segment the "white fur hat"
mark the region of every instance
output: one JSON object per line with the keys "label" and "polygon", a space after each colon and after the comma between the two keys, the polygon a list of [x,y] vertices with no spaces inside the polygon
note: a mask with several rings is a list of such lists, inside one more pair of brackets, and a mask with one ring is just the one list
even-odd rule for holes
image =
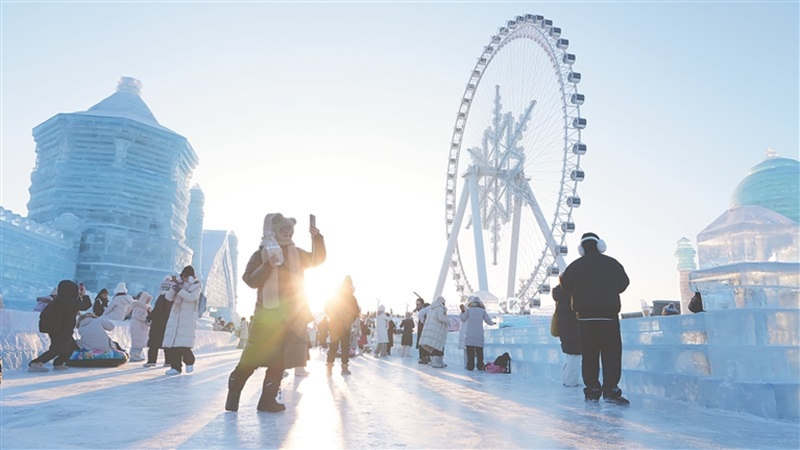
{"label": "white fur hat", "polygon": [[127,294],[128,291],[124,282],[119,282],[115,289],[114,290],[114,294]]}
{"label": "white fur hat", "polygon": [[143,291],[140,295],[139,300],[147,304],[149,304],[153,297],[153,296],[148,293],[145,291]]}

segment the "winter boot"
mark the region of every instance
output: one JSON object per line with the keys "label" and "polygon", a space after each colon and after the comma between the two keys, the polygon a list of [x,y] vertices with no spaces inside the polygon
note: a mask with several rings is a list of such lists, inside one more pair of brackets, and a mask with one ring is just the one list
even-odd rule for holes
{"label": "winter boot", "polygon": [[31,362],[29,365],[28,371],[31,372],[48,372],[49,370],[48,368],[44,367],[44,364],[40,362]]}
{"label": "winter boot", "polygon": [[329,377],[330,376],[332,375],[333,363],[327,363],[326,369],[326,373]]}
{"label": "winter boot", "polygon": [[341,373],[342,376],[351,375],[351,373],[348,368],[348,366],[347,364],[343,364],[342,366]]}
{"label": "winter boot", "polygon": [[283,412],[286,408],[284,404],[277,402],[276,398],[278,393],[279,385],[279,381],[269,381],[265,379],[262,390],[262,394],[256,409],[259,411],[274,412]]}
{"label": "winter boot", "polygon": [[443,356],[432,356],[430,366],[436,368],[444,368],[448,366],[443,362]]}
{"label": "winter boot", "polygon": [[631,404],[628,400],[621,395],[622,391],[617,387],[616,387],[611,390],[603,393],[604,401],[608,403],[612,403],[625,406]]}
{"label": "winter boot", "polygon": [[585,401],[590,402],[598,402],[601,396],[602,392],[600,389],[594,389],[589,387],[585,387],[584,390],[585,397]]}
{"label": "winter boot", "polygon": [[245,383],[249,377],[248,375],[244,377],[238,374],[234,371],[229,377],[228,384],[228,392],[225,405],[225,411],[238,411],[241,393]]}

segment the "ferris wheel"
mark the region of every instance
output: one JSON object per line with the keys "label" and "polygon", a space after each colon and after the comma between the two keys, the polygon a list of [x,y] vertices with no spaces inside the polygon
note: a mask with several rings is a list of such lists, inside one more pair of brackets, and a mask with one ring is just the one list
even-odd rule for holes
{"label": "ferris wheel", "polygon": [[445,219],[448,243],[435,294],[441,296],[448,271],[462,300],[471,293],[480,292],[484,298],[497,299],[501,312],[525,312],[540,304],[540,296],[550,293],[551,277],[556,277],[565,268],[566,236],[576,229],[571,215],[581,202],[576,189],[585,176],[579,161],[588,148],[580,139],[587,122],[579,110],[586,97],[577,91],[582,75],[572,69],[577,57],[568,51],[569,41],[561,36],[561,29],[540,15],[527,14],[508,21],[487,43],[471,72],[458,108],[450,146],[446,176]]}

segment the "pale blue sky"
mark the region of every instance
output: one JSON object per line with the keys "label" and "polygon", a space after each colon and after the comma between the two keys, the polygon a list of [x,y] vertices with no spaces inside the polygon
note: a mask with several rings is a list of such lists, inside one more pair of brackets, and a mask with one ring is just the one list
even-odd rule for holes
{"label": "pale blue sky", "polygon": [[[585,231],[596,231],[631,275],[631,286],[623,296],[623,311],[638,309],[639,299],[679,298],[674,244],[683,236],[691,239],[727,209],[735,186],[772,146],[783,156],[799,158],[799,2],[706,3],[548,2],[484,3],[66,3],[2,2],[0,79],[2,142],[0,205],[25,215],[34,151],[31,129],[59,112],[83,111],[113,93],[119,76],[131,76],[143,81],[142,97],[161,124],[187,137],[201,159],[194,177],[206,193],[205,228],[234,230],[240,239],[241,267],[258,244],[263,214],[278,210],[298,218],[297,243],[307,247],[307,213],[314,213],[329,245],[329,262],[307,277],[313,302],[320,304],[345,274],[353,275],[362,307],[373,310],[377,298],[400,311],[413,300],[412,290],[431,297],[445,250],[444,187],[448,146],[459,102],[473,65],[492,34],[509,19],[525,13],[543,14],[561,28],[577,58],[575,69],[584,75],[579,89],[588,98],[580,113],[590,122],[582,137],[590,149],[581,164],[588,175],[578,189],[584,204],[575,211],[576,235],[570,239],[569,263],[575,255],[576,238]],[[240,312],[250,314],[254,292],[240,285]]]}

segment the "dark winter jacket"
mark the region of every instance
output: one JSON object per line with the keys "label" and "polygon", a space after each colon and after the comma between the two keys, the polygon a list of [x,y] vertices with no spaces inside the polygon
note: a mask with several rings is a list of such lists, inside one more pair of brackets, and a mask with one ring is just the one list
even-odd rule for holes
{"label": "dark winter jacket", "polygon": [[556,303],[556,319],[558,322],[558,332],[561,343],[562,352],[567,354],[576,355],[580,355],[581,351],[579,335],[579,325],[574,312],[571,307],[570,298],[565,295],[561,285],[557,285],[552,291],[552,296]]}
{"label": "dark winter jacket", "polygon": [[414,320],[410,318],[405,318],[401,323],[402,332],[401,345],[406,346],[412,346],[413,342]]}
{"label": "dark winter jacket", "polygon": [[78,296],[78,286],[73,282],[66,280],[59,283],[58,288],[58,292],[53,301],[51,307],[55,307],[59,313],[58,331],[51,334],[68,334],[71,336],[76,325],[77,316],[79,312],[89,309],[92,305],[92,301],[88,295]]}
{"label": "dark winter jacket", "polygon": [[98,317],[102,316],[105,310],[108,306],[109,300],[108,298],[104,299],[99,296],[95,298],[93,306],[93,313]]}
{"label": "dark winter jacket", "polygon": [[572,308],[576,313],[578,319],[601,318],[618,319],[618,315],[621,309],[620,294],[629,286],[629,279],[622,265],[613,258],[602,254],[594,248],[586,249],[586,254],[571,263],[563,273],[562,282],[564,293],[567,297],[572,299]]}
{"label": "dark winter jacket", "polygon": [[339,291],[335,297],[329,300],[325,307],[325,311],[328,317],[329,330],[332,340],[337,340],[344,336],[349,336],[353,323],[359,314],[359,308],[356,297],[353,295],[352,288],[345,286],[340,287]]}
{"label": "dark winter jacket", "polygon": [[[282,365],[286,368],[306,366],[307,354],[307,340],[306,325],[313,320],[307,301],[304,288],[304,272],[307,268],[319,266],[325,261],[326,255],[324,239],[320,233],[312,238],[312,253],[296,247],[298,255],[299,271],[292,273],[289,263],[274,267],[263,259],[262,246],[252,254],[246,266],[242,279],[248,286],[257,290],[257,297],[251,331],[248,337],[248,342],[241,356],[240,364],[252,367]],[[277,271],[279,304],[277,308],[272,309],[264,307],[264,297],[266,293],[263,286],[273,271]],[[281,246],[285,255],[288,251],[286,246]]]}
{"label": "dark winter jacket", "polygon": [[147,347],[162,348],[166,327],[171,311],[172,303],[168,301],[163,293],[158,297],[152,310],[147,317],[150,322],[150,328],[148,338]]}

